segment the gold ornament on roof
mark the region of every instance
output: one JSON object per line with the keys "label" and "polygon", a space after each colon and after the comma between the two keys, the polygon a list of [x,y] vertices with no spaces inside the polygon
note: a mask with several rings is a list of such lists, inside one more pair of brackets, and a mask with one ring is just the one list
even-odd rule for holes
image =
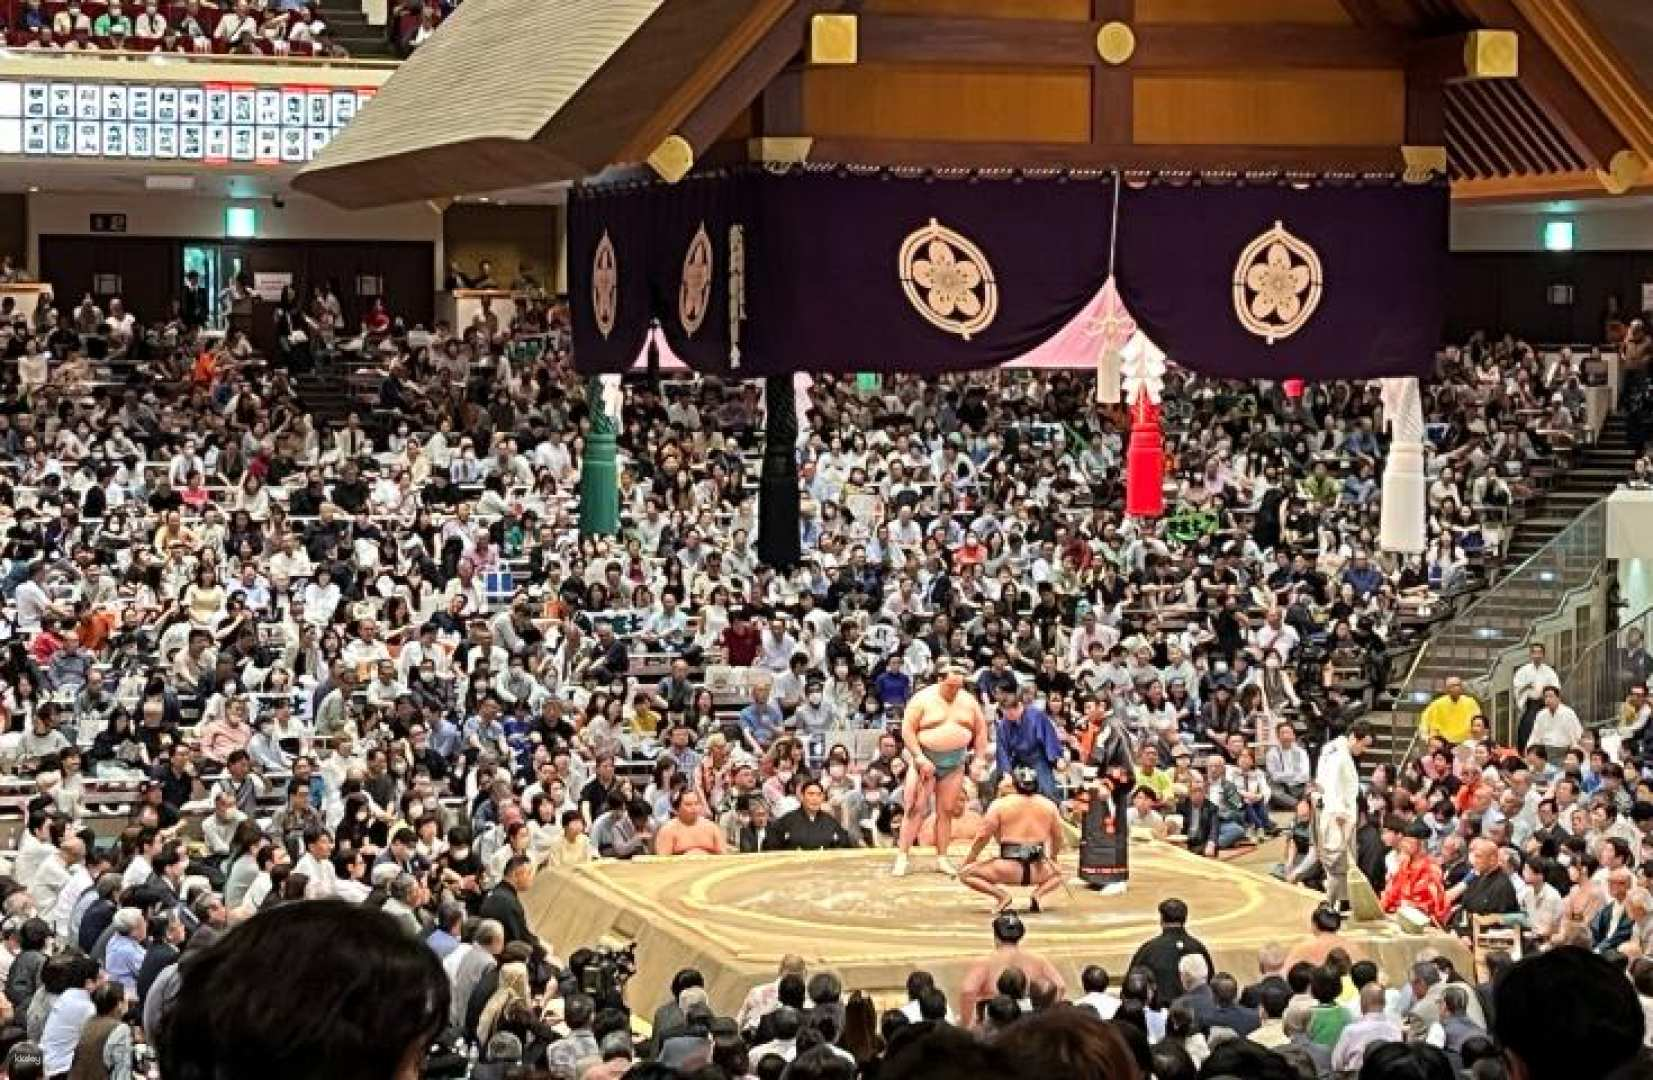
{"label": "gold ornament on roof", "polygon": [[592,294],[594,317],[597,327],[604,338],[608,338],[616,325],[618,310],[618,279],[617,256],[609,234],[605,231],[594,254],[592,280]]}
{"label": "gold ornament on roof", "polygon": [[1287,231],[1282,222],[1276,221],[1273,227],[1256,238],[1242,252],[1236,264],[1233,283],[1235,313],[1243,327],[1271,345],[1296,333],[1312,318],[1320,303],[1323,291],[1323,272],[1320,258],[1312,246]]}
{"label": "gold ornament on roof", "polygon": [[956,334],[966,341],[992,324],[998,312],[999,291],[991,266],[982,250],[967,238],[932,219],[907,237],[900,250],[898,268],[904,291],[914,307],[929,323],[946,332]]}
{"label": "gold ornament on roof", "polygon": [[682,273],[679,302],[680,321],[685,333],[691,336],[696,333],[703,323],[708,310],[713,273],[714,255],[712,244],[703,222],[686,251]]}

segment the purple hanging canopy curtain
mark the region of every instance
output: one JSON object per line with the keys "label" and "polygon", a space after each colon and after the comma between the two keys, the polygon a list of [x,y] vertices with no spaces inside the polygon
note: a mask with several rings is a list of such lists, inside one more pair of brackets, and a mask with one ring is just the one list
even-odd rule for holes
{"label": "purple hanging canopy curtain", "polygon": [[[655,320],[672,351],[697,371],[755,377],[789,373],[912,372],[926,374],[987,368],[1074,349],[1108,275],[1115,188],[1112,175],[1022,177],[906,174],[814,166],[781,174],[752,169],[690,177],[679,183],[579,188],[570,201],[569,263],[576,365],[584,372],[624,372],[632,367]],[[1175,363],[1199,372],[1228,378],[1364,379],[1429,373],[1442,324],[1447,262],[1447,189],[1382,181],[1363,184],[1150,184],[1121,191],[1114,275],[1132,317]]]}

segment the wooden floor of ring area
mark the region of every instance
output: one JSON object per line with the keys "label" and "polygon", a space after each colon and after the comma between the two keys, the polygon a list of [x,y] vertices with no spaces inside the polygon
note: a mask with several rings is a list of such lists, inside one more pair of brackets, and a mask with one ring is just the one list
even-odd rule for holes
{"label": "wooden floor of ring area", "polygon": [[[834,970],[847,988],[871,992],[882,1008],[904,1001],[904,979],[913,968],[929,969],[954,1003],[969,965],[991,948],[992,900],[935,871],[933,850],[915,849],[908,878],[891,877],[892,851],[882,850],[609,861],[539,873],[524,906],[535,930],[563,960],[577,947],[637,943],[637,989],[627,1000],[646,1019],[663,1000],[675,971],[690,966],[704,972],[711,1000],[720,1015],[732,1015],[751,987],[772,979],[783,954],[799,953],[813,969]],[[1211,951],[1219,970],[1232,971],[1244,984],[1255,978],[1257,948],[1268,942],[1292,943],[1304,937],[1319,896],[1234,863],[1203,859],[1165,842],[1137,841],[1132,843],[1129,893],[1108,899],[1079,885],[1053,893],[1039,915],[1026,916],[1026,946],[1057,964],[1076,996],[1082,967],[1100,962],[1118,982],[1137,946],[1158,932],[1156,904],[1168,897],[1182,898],[1191,908],[1190,929]],[[1345,935],[1363,944],[1393,985],[1425,945],[1450,952],[1467,971],[1467,953],[1447,934],[1412,935],[1382,922],[1349,925]],[[1025,911],[1027,890],[1014,887],[1018,911]],[[1062,863],[1071,874],[1075,855],[1068,851]],[[966,847],[958,843],[952,853],[960,861]]]}

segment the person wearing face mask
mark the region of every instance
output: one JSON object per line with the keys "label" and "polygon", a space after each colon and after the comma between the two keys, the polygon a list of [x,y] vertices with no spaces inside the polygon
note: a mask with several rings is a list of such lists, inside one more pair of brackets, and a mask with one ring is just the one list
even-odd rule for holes
{"label": "person wearing face mask", "polygon": [[[1284,667],[1284,657],[1276,648],[1265,651],[1263,676],[1260,682],[1263,708],[1272,716],[1278,717],[1281,713],[1298,707],[1300,700],[1289,674]],[[1259,733],[1259,740],[1266,742]]]}
{"label": "person wearing face mask", "polygon": [[887,774],[877,769],[870,768],[861,774],[859,785],[844,796],[840,804],[839,821],[859,846],[883,846],[888,843],[888,836],[880,843],[880,834],[888,834],[888,811]]}
{"label": "person wearing face mask", "polygon": [[793,721],[799,731],[807,736],[822,735],[843,726],[845,714],[837,703],[827,698],[823,683],[813,679],[806,684],[804,700],[793,714]]}
{"label": "person wearing face mask", "polygon": [[836,744],[827,754],[826,764],[821,777],[827,800],[827,809],[842,821],[841,809],[844,799],[858,787],[858,780],[851,770],[849,752],[843,744]]}
{"label": "person wearing face mask", "polygon": [[286,772],[291,765],[291,757],[280,746],[276,718],[271,712],[260,715],[255,725],[255,731],[246,748],[246,753],[250,757],[253,770],[257,772]]}

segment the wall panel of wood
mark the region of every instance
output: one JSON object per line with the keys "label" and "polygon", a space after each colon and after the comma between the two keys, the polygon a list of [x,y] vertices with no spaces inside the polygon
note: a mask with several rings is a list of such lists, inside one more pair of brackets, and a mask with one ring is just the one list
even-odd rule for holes
{"label": "wall panel of wood", "polygon": [[815,67],[804,73],[803,105],[806,128],[813,136],[828,138],[898,138],[949,141],[1084,143],[1091,140],[1091,68],[1023,68],[949,65],[909,66],[863,64],[850,67]]}
{"label": "wall panel of wood", "polygon": [[1278,146],[1332,146],[1399,145],[1404,141],[1406,113],[1405,74],[1400,71],[1346,71],[1308,69],[1230,74],[1140,75],[1134,81],[1134,140],[1140,144],[1171,144]]}
{"label": "wall panel of wood", "polygon": [[1136,0],[1136,21],[1140,23],[1303,23],[1329,25],[1346,25],[1352,22],[1339,0],[1181,0]]}
{"label": "wall panel of wood", "polygon": [[865,0],[862,10],[870,14],[929,15],[964,16],[982,18],[1008,18],[1088,21],[1091,17],[1091,0]]}

